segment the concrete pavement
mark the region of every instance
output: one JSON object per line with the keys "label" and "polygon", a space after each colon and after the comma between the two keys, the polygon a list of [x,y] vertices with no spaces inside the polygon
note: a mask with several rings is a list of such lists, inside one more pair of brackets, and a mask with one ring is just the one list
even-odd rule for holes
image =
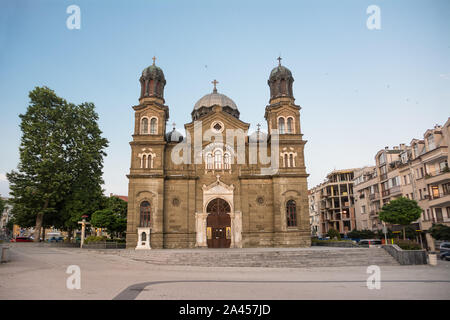
{"label": "concrete pavement", "polygon": [[[368,290],[366,282],[368,277],[367,266],[283,268],[174,266],[156,265],[141,261],[135,261],[129,257],[106,251],[100,252],[80,249],[47,247],[29,243],[11,244],[11,262],[0,265],[0,299],[199,299],[390,299],[450,299],[450,262],[440,260],[435,268],[429,265],[415,266],[381,266],[381,289]],[[68,289],[66,283],[69,276],[66,272],[69,265],[78,265],[81,271],[81,289]]]}

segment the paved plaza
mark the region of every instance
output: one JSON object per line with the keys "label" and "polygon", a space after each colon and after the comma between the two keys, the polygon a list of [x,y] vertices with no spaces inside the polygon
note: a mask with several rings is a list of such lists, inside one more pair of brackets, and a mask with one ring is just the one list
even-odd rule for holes
{"label": "paved plaza", "polygon": [[[140,257],[133,251],[100,251],[44,246],[37,244],[10,244],[10,255],[11,261],[0,265],[0,299],[195,299],[356,299],[450,299],[450,262],[439,261],[437,266],[422,265],[418,266],[380,265],[381,288],[369,290],[367,286],[367,266],[278,268],[280,267],[211,267],[155,264],[148,260],[141,258],[152,254],[147,252]],[[81,273],[81,289],[67,289],[67,279],[72,275],[65,272],[70,265],[79,266]],[[321,255],[328,251],[322,248],[309,248]],[[270,252],[276,249],[250,249],[254,252]]]}

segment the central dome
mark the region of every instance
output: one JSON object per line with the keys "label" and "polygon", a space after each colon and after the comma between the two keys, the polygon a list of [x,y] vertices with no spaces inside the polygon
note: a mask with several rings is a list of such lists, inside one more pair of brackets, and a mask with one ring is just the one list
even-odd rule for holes
{"label": "central dome", "polygon": [[192,115],[193,120],[196,120],[203,116],[212,112],[212,107],[216,105],[221,106],[223,111],[239,119],[239,112],[236,105],[234,101],[225,95],[217,92],[216,85],[218,82],[215,80],[211,82],[215,85],[214,86],[213,92],[205,95],[200,99],[196,103],[193,110]]}
{"label": "central dome", "polygon": [[237,107],[234,101],[225,95],[216,92],[212,92],[214,93],[207,94],[197,101],[197,102],[194,107],[194,110],[198,110],[202,107],[206,107],[208,108],[213,106],[214,105],[218,105],[222,107],[226,107],[227,106],[237,111]]}

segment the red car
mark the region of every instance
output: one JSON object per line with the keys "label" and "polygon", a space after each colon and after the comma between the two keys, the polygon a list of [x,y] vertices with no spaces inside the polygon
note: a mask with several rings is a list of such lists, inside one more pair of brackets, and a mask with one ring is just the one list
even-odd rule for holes
{"label": "red car", "polygon": [[17,237],[14,239],[15,238],[11,239],[11,242],[33,242],[33,240],[31,238],[27,237]]}

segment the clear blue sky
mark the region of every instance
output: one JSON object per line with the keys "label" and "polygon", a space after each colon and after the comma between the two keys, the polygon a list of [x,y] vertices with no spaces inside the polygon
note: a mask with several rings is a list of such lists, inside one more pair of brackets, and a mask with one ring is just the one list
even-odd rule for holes
{"label": "clear blue sky", "polygon": [[[412,138],[420,138],[427,129],[445,122],[450,114],[450,1],[377,0],[303,1],[173,1],[140,0],[126,1],[1,0],[0,21],[0,194],[7,195],[8,187],[4,174],[17,167],[20,135],[18,114],[25,112],[28,105],[28,92],[36,86],[49,86],[59,95],[74,103],[87,101],[95,103],[104,135],[110,142],[104,168],[105,189],[107,193],[127,194],[127,175],[130,164],[130,141],[134,123],[132,106],[138,103],[140,74],[151,62],[154,54],[166,77],[165,99],[170,109],[170,123],[175,121],[179,128],[191,120],[190,114],[196,101],[212,89],[211,81],[217,78],[219,92],[226,94],[237,103],[242,120],[251,123],[251,129],[258,123],[265,125],[264,110],[269,98],[268,78],[270,71],[277,63],[276,59],[280,53],[284,63],[293,73],[295,102],[301,106],[301,125],[306,141],[305,155],[310,187],[320,183],[328,172],[335,169],[372,165],[376,152],[381,148],[410,142]],[[66,28],[67,8],[72,3],[81,8],[81,30],[70,30]],[[373,4],[381,8],[381,30],[368,30],[366,8]]]}

